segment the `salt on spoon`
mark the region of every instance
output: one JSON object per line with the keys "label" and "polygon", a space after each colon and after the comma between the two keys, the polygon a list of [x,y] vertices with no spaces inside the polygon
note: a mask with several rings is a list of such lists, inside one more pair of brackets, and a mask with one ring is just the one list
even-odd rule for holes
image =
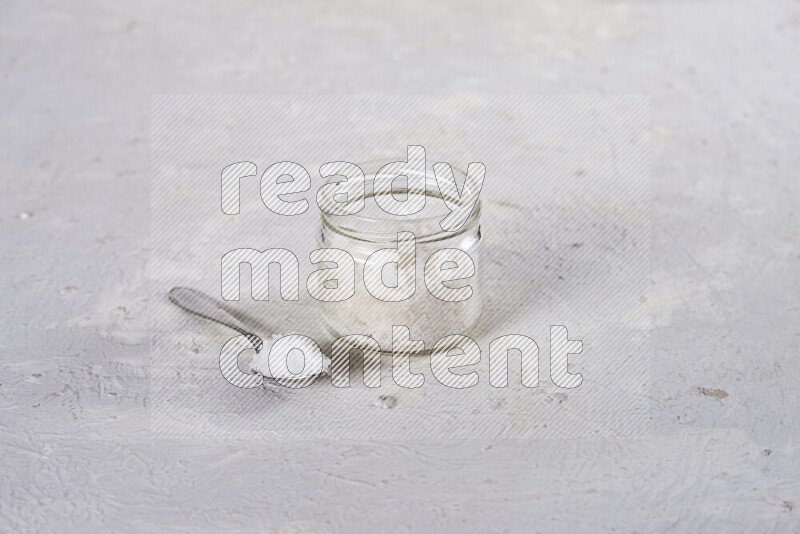
{"label": "salt on spoon", "polygon": [[[295,381],[307,381],[318,376],[330,373],[331,360],[322,353],[314,341],[304,336],[272,334],[264,340],[250,330],[231,314],[222,308],[219,301],[198,290],[182,287],[175,287],[169,293],[170,302],[193,314],[226,326],[245,336],[257,353],[251,363],[251,370],[267,378],[272,378],[280,382]],[[270,366],[269,354],[274,345],[289,336],[293,337],[291,347],[301,350],[290,350],[286,358],[275,358]],[[300,369],[297,374],[291,369]]]}
{"label": "salt on spoon", "polygon": [[[270,367],[270,353],[273,345],[281,339],[293,334],[274,334],[263,339],[263,348],[256,353],[250,365],[251,370],[265,377],[280,379],[304,379],[308,377],[329,374],[331,366],[331,360],[324,355],[312,340],[304,336],[294,340],[293,346],[299,350],[291,350],[285,359],[275,359]],[[292,371],[297,368],[297,373]]]}

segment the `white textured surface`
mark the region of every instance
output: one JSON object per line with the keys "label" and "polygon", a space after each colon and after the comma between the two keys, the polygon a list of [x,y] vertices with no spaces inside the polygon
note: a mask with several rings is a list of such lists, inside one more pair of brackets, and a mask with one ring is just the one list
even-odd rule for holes
{"label": "white textured surface", "polygon": [[[7,192],[0,198],[4,305],[0,385],[0,530],[41,532],[234,530],[319,531],[488,531],[795,531],[800,528],[798,438],[800,237],[796,209],[800,193],[798,70],[800,7],[797,2],[552,2],[530,6],[508,3],[295,3],[265,8],[258,3],[114,4],[4,3],[0,9],[0,55],[2,82],[0,146]],[[149,439],[147,298],[149,101],[152,93],[381,92],[647,93],[652,101],[653,259],[652,437],[646,440],[520,441],[370,444],[345,442],[251,443],[153,442]]]}

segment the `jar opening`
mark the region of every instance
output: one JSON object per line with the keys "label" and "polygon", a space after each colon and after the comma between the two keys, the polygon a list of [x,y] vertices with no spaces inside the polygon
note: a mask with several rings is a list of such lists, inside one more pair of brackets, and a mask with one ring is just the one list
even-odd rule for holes
{"label": "jar opening", "polygon": [[[416,236],[417,242],[430,242],[455,236],[471,228],[477,223],[480,213],[480,200],[477,201],[470,215],[462,226],[455,232],[444,231],[439,223],[451,212],[434,177],[433,171],[427,170],[425,177],[425,188],[416,192],[408,190],[407,181],[404,177],[393,177],[389,179],[372,174],[366,176],[364,199],[364,208],[357,213],[346,215],[335,215],[325,211],[321,211],[322,223],[331,230],[351,238],[365,241],[390,243],[396,241],[398,232],[411,232]],[[405,202],[413,200],[424,203],[424,209],[409,215],[396,215],[383,210],[378,204],[378,200],[392,195],[394,201]],[[378,180],[389,180],[392,184],[376,194],[375,185]],[[463,172],[453,168],[455,176],[463,182]],[[447,197],[448,202],[456,200]],[[326,193],[321,188],[321,196]],[[340,199],[333,199],[341,203]],[[331,202],[330,198],[324,200]]]}

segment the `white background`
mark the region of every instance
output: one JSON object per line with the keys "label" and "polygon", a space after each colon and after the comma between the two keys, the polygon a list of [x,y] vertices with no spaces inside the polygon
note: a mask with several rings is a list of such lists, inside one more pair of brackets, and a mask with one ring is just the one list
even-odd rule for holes
{"label": "white background", "polygon": [[[79,1],[70,4],[7,2],[0,7],[1,149],[5,194],[0,197],[4,305],[0,389],[0,530],[45,532],[233,530],[314,531],[693,531],[793,531],[800,525],[798,443],[798,271],[798,74],[799,4],[788,1],[762,2],[544,2],[533,5],[506,2],[296,3],[268,6],[256,2],[103,4]],[[153,442],[149,427],[148,242],[149,109],[152,93],[641,93],[650,95],[652,108],[653,277],[648,303],[654,320],[651,405],[653,437],[642,440],[371,442]]]}

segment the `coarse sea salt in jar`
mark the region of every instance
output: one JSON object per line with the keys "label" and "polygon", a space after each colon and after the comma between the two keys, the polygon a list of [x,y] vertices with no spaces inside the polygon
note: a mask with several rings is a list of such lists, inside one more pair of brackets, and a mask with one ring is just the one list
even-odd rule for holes
{"label": "coarse sea salt in jar", "polygon": [[[440,223],[451,212],[431,170],[418,177],[418,184],[424,182],[424,188],[399,187],[393,177],[387,178],[380,174],[367,174],[363,191],[364,207],[356,213],[344,215],[332,214],[323,209],[316,243],[322,249],[340,249],[352,256],[355,267],[355,287],[351,297],[338,301],[322,301],[318,303],[320,316],[327,329],[337,338],[354,334],[370,336],[376,340],[384,352],[391,352],[393,326],[407,326],[411,339],[424,341],[424,352],[429,352],[440,338],[455,334],[466,334],[477,322],[481,313],[480,274],[481,208],[478,199],[462,225],[454,231],[444,231]],[[377,205],[381,195],[391,195],[395,200],[424,202],[423,210],[407,215],[392,215]],[[331,205],[333,201],[322,187],[317,198],[320,206]],[[379,187],[381,180],[393,180],[390,189]],[[409,182],[416,177],[413,172],[406,172]],[[454,169],[455,176],[464,174]]]}

